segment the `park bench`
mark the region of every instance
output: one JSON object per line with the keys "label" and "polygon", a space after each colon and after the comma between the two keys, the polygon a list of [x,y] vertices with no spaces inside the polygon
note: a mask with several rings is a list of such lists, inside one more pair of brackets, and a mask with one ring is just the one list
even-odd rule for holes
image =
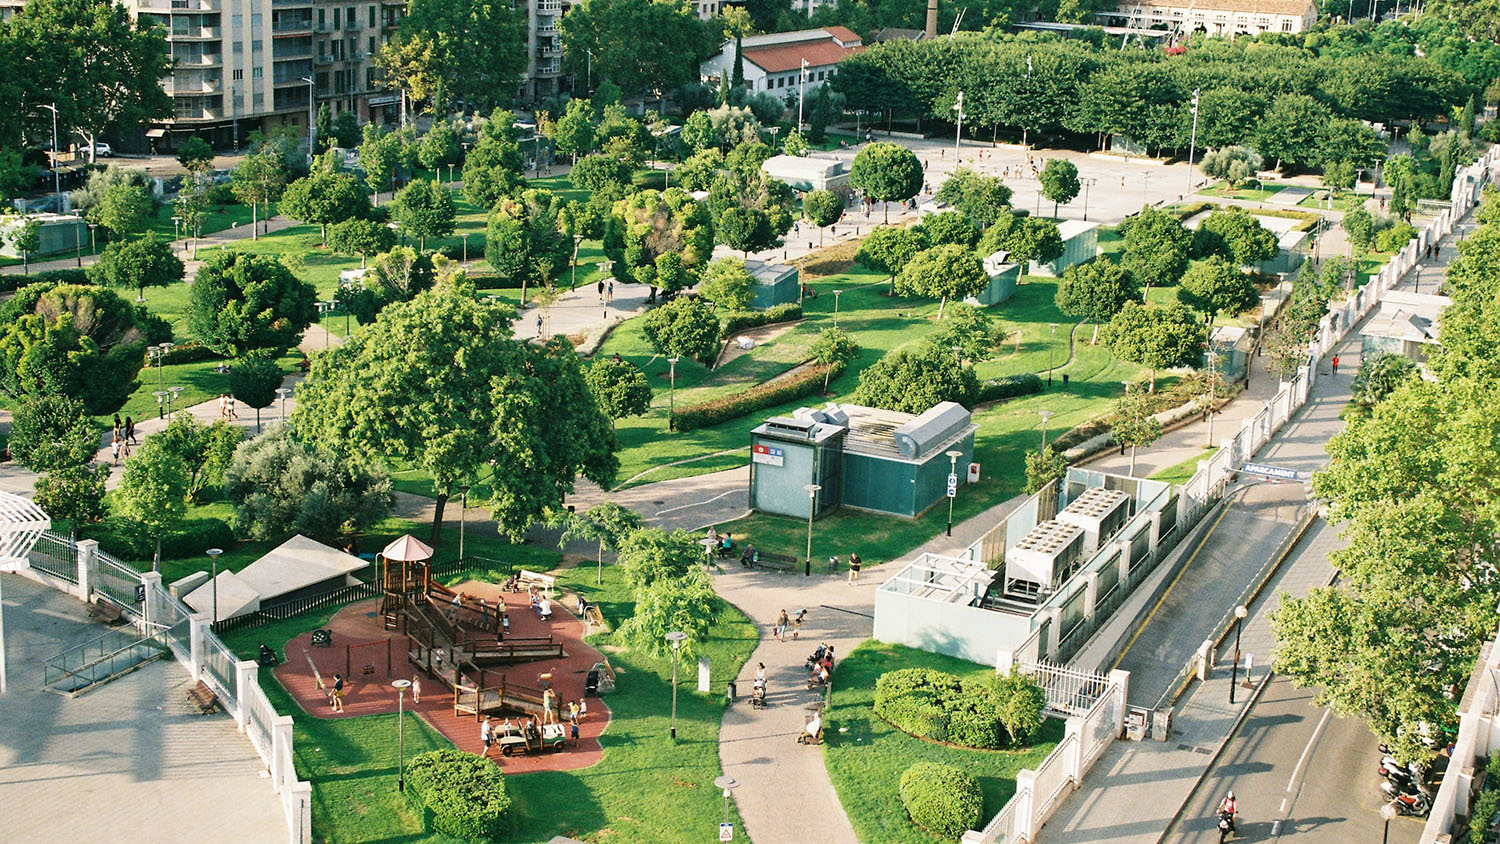
{"label": "park bench", "polygon": [[604,620],[602,614],[597,605],[590,604],[586,606],[583,614],[586,630],[593,629],[600,629],[604,627]]}
{"label": "park bench", "polygon": [[216,695],[204,682],[199,681],[194,687],[188,690],[187,694],[189,698],[198,708],[201,714],[209,714],[221,706]]}
{"label": "park bench", "polygon": [[793,571],[800,561],[799,558],[774,552],[762,551],[757,551],[757,557],[754,565],[758,567],[774,569],[782,571]]}
{"label": "park bench", "polygon": [[550,600],[552,599],[552,591],[555,587],[556,577],[528,570],[522,569],[518,575],[518,582],[522,590],[526,590],[533,586],[541,590],[543,595]]}
{"label": "park bench", "polygon": [[123,612],[114,604],[100,597],[95,599],[89,606],[88,612],[91,617],[99,618],[108,624],[116,624],[124,621]]}

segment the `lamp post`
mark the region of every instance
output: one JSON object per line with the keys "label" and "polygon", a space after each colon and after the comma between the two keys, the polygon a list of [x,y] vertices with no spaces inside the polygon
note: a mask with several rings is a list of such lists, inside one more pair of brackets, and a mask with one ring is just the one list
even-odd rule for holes
{"label": "lamp post", "polygon": [[315,85],[313,77],[309,76],[300,77],[299,81],[307,83],[308,87],[308,155],[310,159],[315,153],[316,134],[315,113]]}
{"label": "lamp post", "polygon": [[96,236],[95,235],[96,224],[91,222],[87,224],[90,231],[91,255],[97,256]]}
{"label": "lamp post", "polygon": [[729,802],[732,790],[736,788],[739,784],[737,780],[733,777],[728,775],[724,775],[717,778],[713,781],[715,787],[721,789],[724,801],[723,824],[726,825],[729,823]]}
{"label": "lamp post", "polygon": [[1216,353],[1210,348],[1206,354],[1208,368],[1206,405],[1207,429],[1207,443],[1210,447],[1213,442],[1213,421],[1215,390],[1214,386]]}
{"label": "lamp post", "polygon": [[1058,323],[1049,323],[1051,334],[1051,339],[1049,343],[1049,362],[1047,382],[1049,390],[1052,384],[1053,368],[1055,350],[1055,336]]}
{"label": "lamp post", "polygon": [[1231,682],[1229,701],[1231,705],[1235,703],[1235,691],[1238,681],[1238,664],[1240,657],[1240,639],[1243,622],[1248,614],[1248,609],[1243,604],[1234,608],[1235,622],[1235,645],[1233,656]]}
{"label": "lamp post", "polygon": [[286,418],[285,403],[287,399],[292,393],[292,389],[285,387],[276,388],[276,393],[280,400],[280,418],[283,425],[285,424]]}
{"label": "lamp post", "polygon": [[398,792],[404,792],[404,693],[411,685],[411,681],[403,678],[392,681],[391,685],[398,690]]}
{"label": "lamp post", "polygon": [[158,413],[159,419],[164,419],[166,406],[166,399],[169,394],[164,390],[153,391],[152,395],[156,398],[158,405]]}
{"label": "lamp post", "polygon": [[320,301],[315,303],[320,317],[320,326],[323,330],[325,335],[325,349],[329,348],[330,340],[330,333],[325,326],[321,325],[322,320],[326,318],[332,311],[334,306],[332,301]]}
{"label": "lamp post", "polygon": [[1389,824],[1398,814],[1397,810],[1393,803],[1388,802],[1381,806],[1379,813],[1384,825],[1384,830],[1382,840],[1382,844],[1388,844],[1389,828]]}
{"label": "lamp post", "polygon": [[460,486],[461,496],[460,527],[459,550],[459,560],[461,565],[464,558],[464,542],[466,522],[467,500],[467,495],[471,488],[467,483]]}
{"label": "lamp post", "polygon": [[805,85],[808,63],[804,57],[800,62],[799,75],[798,120],[797,129],[798,133],[801,133],[803,126],[803,107],[805,96]]}
{"label": "lamp post", "polygon": [[1191,101],[1191,108],[1193,117],[1191,134],[1189,164],[1187,172],[1187,188],[1184,197],[1191,194],[1193,189],[1193,174],[1192,170],[1195,153],[1196,137],[1201,89],[1195,88]]}
{"label": "lamp post", "polygon": [[174,411],[173,404],[179,399],[180,395],[184,388],[180,386],[172,386],[174,387],[168,388],[169,394],[167,410],[169,413]]}
{"label": "lamp post", "polygon": [[208,548],[205,552],[211,559],[212,606],[211,625],[218,621],[217,610],[217,559],[223,553],[222,549],[216,548]]}
{"label": "lamp post", "polygon": [[582,234],[573,234],[574,246],[571,267],[571,289],[576,291],[576,277],[577,255],[583,236]]}
{"label": "lamp post", "polygon": [[[49,110],[52,114],[52,132],[51,165],[53,172],[55,193],[60,195],[60,175],[57,160],[58,155],[57,144],[57,120],[58,110],[56,104],[44,104],[40,106]],[[89,153],[93,155],[92,140]]]}
{"label": "lamp post", "polygon": [[1045,451],[1047,440],[1047,428],[1049,419],[1055,414],[1052,411],[1043,409],[1038,412],[1042,420],[1041,439],[1041,449]]}
{"label": "lamp post", "polygon": [[948,493],[949,505],[946,535],[951,537],[952,531],[954,502],[956,498],[957,479],[956,468],[956,461],[963,453],[957,450],[950,450],[944,453],[950,457],[950,469]]}
{"label": "lamp post", "polygon": [[1084,188],[1085,202],[1083,212],[1083,220],[1087,222],[1088,216],[1089,188],[1098,180],[1095,178],[1086,178],[1082,180]]}
{"label": "lamp post", "polygon": [[670,736],[674,741],[677,736],[675,721],[677,706],[678,666],[681,645],[687,639],[687,635],[680,631],[671,631],[666,634],[666,638],[671,644],[673,652],[673,665],[672,686],[673,690],[670,729]]}
{"label": "lamp post", "polygon": [[963,108],[964,95],[962,91],[959,91],[956,96],[955,103],[953,109],[956,114],[955,155],[955,168],[959,163],[959,159],[961,148],[961,138],[962,122],[965,115]]}
{"label": "lamp post", "polygon": [[836,328],[838,322],[839,300],[842,290],[834,290],[835,300],[835,308],[833,316],[833,323]]}
{"label": "lamp post", "polygon": [[673,427],[672,415],[675,409],[675,367],[680,357],[674,356],[668,359],[669,365],[669,409],[668,426],[670,431]]}
{"label": "lamp post", "polygon": [[809,494],[810,498],[807,538],[807,553],[805,565],[805,575],[810,577],[811,569],[811,552],[813,523],[815,512],[817,494],[822,488],[819,484],[804,484],[804,488]]}
{"label": "lamp post", "polygon": [[182,219],[180,216],[175,215],[171,218],[174,224],[174,239],[173,237],[174,244],[180,237],[180,226]]}
{"label": "lamp post", "polygon": [[75,253],[76,267],[81,268],[81,234],[78,226],[74,224],[73,228],[75,235]]}

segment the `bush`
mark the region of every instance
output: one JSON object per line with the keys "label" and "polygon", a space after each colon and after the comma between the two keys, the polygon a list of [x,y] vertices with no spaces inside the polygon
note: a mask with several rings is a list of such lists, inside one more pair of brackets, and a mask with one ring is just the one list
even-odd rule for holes
{"label": "bush", "polygon": [[1376,233],[1374,240],[1376,250],[1382,252],[1395,252],[1405,247],[1409,241],[1417,236],[1417,230],[1410,224],[1403,221],[1398,221],[1393,225]]}
{"label": "bush", "polygon": [[502,276],[491,273],[478,273],[471,271],[466,274],[467,279],[474,284],[475,288],[479,290],[508,289],[519,289],[522,285],[522,279],[519,275],[515,276]]}
{"label": "bush", "polygon": [[801,303],[787,302],[764,310],[736,312],[722,318],[722,335],[727,336],[748,329],[764,325],[801,319],[803,315]]}
{"label": "bush", "polygon": [[1041,392],[1043,388],[1042,380],[1034,373],[1024,373],[987,380],[981,383],[978,401],[985,402],[1028,395]]}
{"label": "bush", "polygon": [[0,275],[0,293],[9,293],[31,284],[46,283],[57,283],[79,285],[92,285],[93,281],[88,277],[86,270],[73,268],[42,271],[28,275]]}
{"label": "bush", "polygon": [[930,762],[917,762],[903,773],[900,782],[900,792],[903,805],[914,823],[931,834],[952,840],[960,838],[966,831],[976,828],[982,817],[983,797],[978,784],[974,778],[953,766]]}
{"label": "bush", "polygon": [[1500,807],[1500,792],[1492,789],[1484,789],[1474,801],[1471,809],[1470,824],[1471,833],[1469,841],[1488,841],[1487,833]]}
{"label": "bush", "polygon": [[1027,677],[1013,674],[984,681],[963,680],[953,675],[925,668],[911,668],[886,672],[877,680],[874,705],[875,713],[898,729],[918,737],[970,747],[990,749],[1023,745],[1030,741],[1041,723],[1044,698],[1036,684]]}
{"label": "bush", "polygon": [[[194,340],[175,345],[164,357],[161,364],[168,365],[190,363],[214,359],[222,357],[210,349]],[[148,360],[148,364],[154,365],[154,361]]]}
{"label": "bush", "polygon": [[844,367],[837,363],[832,365],[812,364],[790,377],[758,385],[740,393],[681,408],[673,412],[671,420],[674,431],[689,431],[714,425],[758,410],[817,393],[824,388],[825,374],[830,378],[839,376]]}
{"label": "bush", "polygon": [[431,814],[433,826],[437,831],[465,840],[492,840],[503,837],[508,830],[511,805],[500,770],[488,760],[450,748],[420,754],[409,762],[406,769],[407,796],[417,805]]}
{"label": "bush", "polygon": [[[110,517],[99,523],[80,526],[80,537],[97,540],[102,551],[123,560],[150,560],[154,555],[156,539],[142,523],[119,517]],[[161,538],[162,559],[179,559],[199,556],[208,548],[231,548],[236,540],[229,523],[217,518],[185,519]]]}

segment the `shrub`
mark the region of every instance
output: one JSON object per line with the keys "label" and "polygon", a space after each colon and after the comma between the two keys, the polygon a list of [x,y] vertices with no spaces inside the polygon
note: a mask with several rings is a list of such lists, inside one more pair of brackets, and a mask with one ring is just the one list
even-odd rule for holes
{"label": "shrub", "polygon": [[1034,373],[1025,373],[1017,375],[1005,376],[981,382],[977,401],[985,402],[1039,393],[1043,388],[1042,380]]}
{"label": "shrub", "polygon": [[1487,833],[1497,813],[1500,809],[1500,791],[1487,788],[1475,799],[1472,806],[1470,819],[1471,841],[1488,841]]}
{"label": "shrub", "polygon": [[1035,682],[1025,675],[1014,674],[994,677],[986,681],[963,680],[953,675],[925,668],[911,668],[887,672],[877,680],[874,707],[876,714],[897,728],[918,737],[971,747],[992,749],[1029,743],[1041,723],[1045,697]]}
{"label": "shrub", "polygon": [[761,311],[746,311],[731,313],[722,318],[722,335],[727,336],[748,329],[764,325],[801,319],[803,315],[801,303],[787,302]]}
{"label": "shrub", "polygon": [[1378,232],[1374,239],[1376,250],[1382,252],[1395,252],[1405,247],[1409,241],[1417,236],[1417,230],[1410,224],[1403,221],[1398,221],[1393,225]]}
{"label": "shrub", "polygon": [[674,410],[672,417],[672,427],[678,431],[689,431],[714,425],[765,408],[817,393],[823,389],[825,376],[837,377],[843,369],[842,363],[829,366],[813,364],[802,369],[792,376],[769,383],[763,383],[743,392]]}
{"label": "shrub", "polygon": [[500,770],[488,760],[450,748],[420,754],[409,762],[406,770],[407,794],[411,800],[431,814],[434,828],[438,831],[464,840],[494,840],[507,833],[511,803]]}
{"label": "shrub", "polygon": [[[211,349],[195,341],[188,341],[183,343],[174,345],[172,349],[167,352],[162,361],[162,365],[170,365],[197,362],[222,357]],[[148,366],[156,363],[148,358]]]}
{"label": "shrub", "polygon": [[[142,523],[119,517],[112,517],[95,524],[80,526],[80,537],[97,540],[102,551],[123,560],[149,560],[154,556],[155,538]],[[215,518],[183,519],[162,538],[161,554],[164,559],[177,559],[200,556],[204,550],[214,547],[231,548],[236,540],[231,528],[225,521]]]}
{"label": "shrub", "polygon": [[903,805],[914,823],[931,834],[949,839],[958,839],[967,831],[975,828],[981,819],[983,807],[983,796],[978,784],[974,778],[953,766],[930,762],[917,762],[903,773],[900,782],[900,792]]}

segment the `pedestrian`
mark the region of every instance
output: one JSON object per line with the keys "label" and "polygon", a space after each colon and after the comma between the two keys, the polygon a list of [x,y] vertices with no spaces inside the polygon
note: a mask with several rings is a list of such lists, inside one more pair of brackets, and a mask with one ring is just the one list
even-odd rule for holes
{"label": "pedestrian", "polygon": [[778,642],[785,642],[784,638],[786,630],[789,625],[789,617],[785,609],[781,609],[776,623],[775,632],[775,636]]}
{"label": "pedestrian", "polygon": [[421,688],[420,675],[413,675],[411,682],[411,690],[414,704],[420,704]]}
{"label": "pedestrian", "polygon": [[800,633],[800,628],[804,619],[806,612],[805,608],[800,610],[793,620],[793,632],[792,636],[793,640],[798,640]]}
{"label": "pedestrian", "polygon": [[851,585],[857,585],[859,581],[859,576],[862,562],[857,552],[851,552],[849,559],[849,566],[848,583]]}
{"label": "pedestrian", "polygon": [[117,436],[112,441],[111,447],[112,455],[112,465],[117,466],[119,465],[121,443]]}
{"label": "pedestrian", "polygon": [[138,444],[135,437],[135,424],[132,417],[127,416],[125,420],[125,439],[128,444]]}
{"label": "pedestrian", "polygon": [[1336,374],[1340,363],[1340,356],[1337,354],[1335,354],[1332,359],[1331,365],[1333,374]]}
{"label": "pedestrian", "polygon": [[121,456],[123,460],[128,461],[131,455],[131,449],[129,443],[122,441],[121,446]]}
{"label": "pedestrian", "polygon": [[217,400],[217,404],[220,418],[222,419],[227,418],[226,401],[227,396],[225,394],[221,394]]}
{"label": "pedestrian", "polygon": [[481,740],[484,749],[481,754],[482,757],[488,759],[490,750],[492,746],[494,733],[490,718],[486,714],[481,723]]}
{"label": "pedestrian", "polygon": [[610,279],[607,283],[606,303],[612,303],[614,292],[614,280]]}
{"label": "pedestrian", "polygon": [[556,703],[555,692],[550,688],[546,688],[543,694],[543,723],[546,724],[556,722]]}
{"label": "pedestrian", "polygon": [[766,668],[764,663],[760,661],[756,670],[755,681],[756,684],[764,684],[766,677]]}
{"label": "pedestrian", "polygon": [[575,744],[579,738],[579,726],[576,721],[573,721],[570,726],[570,735]]}
{"label": "pedestrian", "polygon": [[581,722],[586,717],[587,711],[587,703],[586,699],[580,699],[578,703],[578,707],[577,720]]}
{"label": "pedestrian", "polygon": [[332,709],[336,712],[343,712],[343,707],[342,700],[345,688],[345,681],[341,674],[336,673],[333,687],[330,699]]}
{"label": "pedestrian", "polygon": [[605,286],[605,281],[601,278],[597,284],[598,299],[602,303],[604,302]]}
{"label": "pedestrian", "polygon": [[537,332],[537,337],[540,338],[542,337],[543,324],[543,317],[539,312],[536,318]]}
{"label": "pedestrian", "polygon": [[236,420],[238,419],[235,407],[235,400],[232,394],[226,396],[226,405],[228,416],[231,420]]}
{"label": "pedestrian", "polygon": [[579,714],[579,706],[577,701],[570,701],[568,705],[569,717],[569,721],[576,726]]}
{"label": "pedestrian", "polygon": [[119,415],[116,413],[113,418],[113,434],[116,439],[120,438],[122,429],[122,423]]}

